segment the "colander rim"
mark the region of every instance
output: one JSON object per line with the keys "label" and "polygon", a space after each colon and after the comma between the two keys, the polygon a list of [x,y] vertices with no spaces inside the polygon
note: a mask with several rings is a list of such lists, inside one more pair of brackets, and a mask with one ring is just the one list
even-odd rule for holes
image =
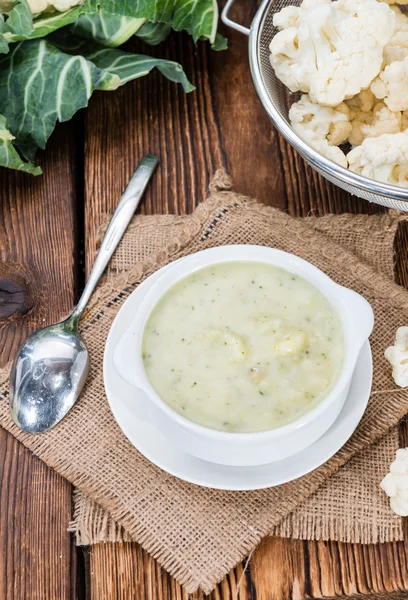
{"label": "colander rim", "polygon": [[368,193],[386,197],[408,203],[408,189],[374,180],[353,172],[337,164],[314,149],[297,134],[281,115],[279,110],[269,94],[263,79],[260,63],[260,38],[263,25],[267,15],[275,0],[263,0],[251,24],[248,44],[249,62],[252,78],[256,93],[268,116],[277,129],[311,166],[329,176],[340,180],[345,184],[363,190]]}

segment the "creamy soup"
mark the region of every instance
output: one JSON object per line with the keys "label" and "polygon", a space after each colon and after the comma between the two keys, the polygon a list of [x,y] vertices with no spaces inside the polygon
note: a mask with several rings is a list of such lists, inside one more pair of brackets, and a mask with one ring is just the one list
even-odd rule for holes
{"label": "creamy soup", "polygon": [[153,310],[145,329],[143,341],[143,357],[146,373],[154,389],[169,406],[188,419],[209,428],[231,432],[254,432],[272,429],[291,422],[313,408],[326,396],[338,377],[343,361],[343,332],[338,314],[325,297],[313,286],[302,278],[276,267],[254,262],[229,262],[202,269],[183,279],[168,291]]}

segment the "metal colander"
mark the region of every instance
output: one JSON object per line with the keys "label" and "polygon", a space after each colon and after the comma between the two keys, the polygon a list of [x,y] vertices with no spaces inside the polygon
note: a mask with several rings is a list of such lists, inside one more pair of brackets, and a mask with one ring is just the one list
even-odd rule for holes
{"label": "metal colander", "polygon": [[336,185],[356,196],[381,205],[403,211],[408,211],[408,190],[403,188],[375,181],[352,172],[344,168],[317,152],[292,129],[288,117],[288,112],[292,103],[298,99],[296,95],[290,93],[286,86],[278,80],[271,65],[269,45],[277,30],[273,25],[273,15],[284,7],[290,5],[299,5],[301,0],[263,0],[249,29],[231,20],[228,16],[229,11],[235,0],[228,0],[222,13],[222,19],[225,24],[249,36],[249,60],[254,86],[259,98],[269,117],[278,130],[286,139],[300,154],[308,164],[323,176]]}

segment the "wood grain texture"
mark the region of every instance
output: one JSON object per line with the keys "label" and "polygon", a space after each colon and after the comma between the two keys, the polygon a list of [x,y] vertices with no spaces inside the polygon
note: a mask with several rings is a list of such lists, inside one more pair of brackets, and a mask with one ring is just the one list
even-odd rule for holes
{"label": "wood grain texture", "polygon": [[[208,76],[207,53],[201,50],[195,51],[188,36],[172,36],[169,44],[148,50],[151,54],[182,61],[191,80],[197,87],[197,93],[185,95],[181,87],[169,82],[156,72],[117,91],[114,97],[110,94],[98,94],[93,97],[87,114],[85,134],[85,199],[86,221],[86,248],[87,266],[93,254],[96,232],[101,214],[111,211],[143,155],[147,153],[156,154],[160,159],[160,167],[148,189],[141,208],[142,213],[188,213],[205,196],[211,174],[224,163],[219,143],[210,145],[210,140],[218,139],[219,133],[212,106]],[[135,51],[140,47],[133,45]]]}
{"label": "wood grain texture", "polygon": [[[197,90],[188,96],[156,74],[131,84],[117,92],[114,99],[109,95],[94,96],[87,114],[85,137],[85,239],[87,272],[92,264],[98,224],[102,215],[112,211],[127,181],[144,153],[156,153],[160,159],[159,169],[140,209],[145,213],[190,212],[204,198],[211,174],[220,166],[225,166],[232,176],[236,189],[297,216],[316,214],[351,212],[375,213],[385,210],[357,199],[333,186],[310,169],[272,127],[257,99],[253,89],[247,64],[247,40],[237,33],[229,32],[230,50],[226,53],[213,53],[204,44],[194,48],[186,36],[172,36],[168,43],[152,50],[153,54],[167,57],[183,63]],[[404,543],[365,547],[348,544],[269,539],[261,544],[247,565],[240,565],[230,573],[211,595],[211,600],[282,600],[310,598],[354,598],[361,595],[366,598],[384,597],[384,592],[392,598],[408,597],[407,547]],[[136,544],[99,544],[89,550],[89,587],[91,600],[188,600],[181,587]],[[256,11],[256,1],[250,0],[236,12],[237,20],[248,23],[248,15]],[[400,250],[407,249],[408,240],[407,236],[399,240]],[[401,259],[398,272],[403,273],[406,263]],[[198,600],[202,595],[196,594],[191,597]]]}
{"label": "wood grain texture", "polygon": [[[76,212],[76,143],[69,127],[63,127],[53,138],[42,161],[45,167],[44,176],[35,179],[25,174],[0,170],[0,360],[3,365],[13,357],[16,350],[29,332],[47,323],[53,322],[72,307],[74,295],[74,273],[73,262]],[[69,483],[56,474],[21,445],[8,433],[0,428],[0,598],[10,600],[70,600],[77,597],[76,564],[77,552],[67,531],[72,507],[72,490]]]}

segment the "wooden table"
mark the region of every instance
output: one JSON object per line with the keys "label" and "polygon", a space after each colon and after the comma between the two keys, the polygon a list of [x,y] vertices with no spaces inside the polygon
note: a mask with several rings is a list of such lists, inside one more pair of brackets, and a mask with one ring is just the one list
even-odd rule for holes
{"label": "wooden table", "polygon": [[[45,174],[37,179],[14,172],[1,171],[0,238],[0,345],[2,363],[8,361],[28,332],[41,325],[54,321],[73,306],[93,261],[98,225],[103,214],[111,212],[142,154],[150,152],[160,156],[160,167],[140,209],[145,213],[189,213],[204,199],[211,175],[222,165],[231,173],[236,189],[297,216],[335,212],[377,212],[384,210],[349,196],[315,174],[282,139],[269,122],[253,91],[247,60],[246,38],[229,31],[230,50],[214,54],[205,43],[195,48],[187,36],[177,35],[150,53],[181,61],[198,90],[186,97],[181,89],[156,73],[113,93],[96,93],[87,111],[80,112],[71,122],[58,127],[40,161]],[[76,547],[66,528],[72,512],[72,487],[5,432],[0,430],[0,600],[130,600],[187,599],[186,593],[136,544],[98,545],[86,550]],[[407,544],[403,543],[365,546],[327,542],[310,542],[270,539],[261,544],[244,571],[241,564],[217,587],[212,599],[232,599],[282,600],[325,597],[408,598]],[[404,228],[397,239],[399,281],[408,283],[404,254],[408,247],[408,234]],[[248,0],[236,16],[244,22],[255,12],[256,2]]]}

